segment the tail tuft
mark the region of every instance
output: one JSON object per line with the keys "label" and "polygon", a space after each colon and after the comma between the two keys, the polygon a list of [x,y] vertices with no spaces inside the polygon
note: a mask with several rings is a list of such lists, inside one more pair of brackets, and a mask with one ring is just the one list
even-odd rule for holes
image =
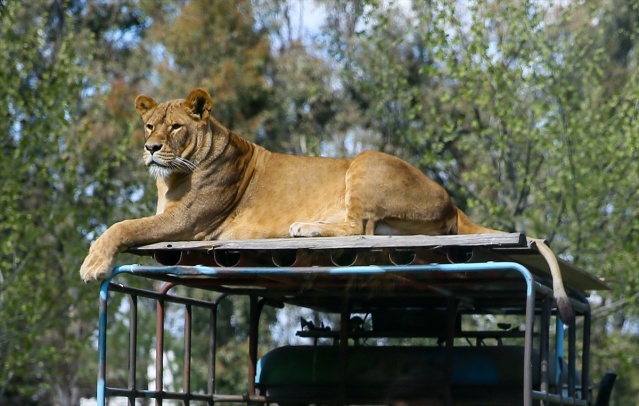
{"label": "tail tuft", "polygon": [[563,323],[569,326],[573,325],[575,321],[575,314],[571,304],[567,297],[560,297],[556,299],[559,316]]}

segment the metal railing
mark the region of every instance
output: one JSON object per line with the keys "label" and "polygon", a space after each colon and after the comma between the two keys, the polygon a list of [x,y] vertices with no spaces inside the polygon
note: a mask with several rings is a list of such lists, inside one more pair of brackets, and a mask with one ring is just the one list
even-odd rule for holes
{"label": "metal railing", "polygon": [[[522,405],[532,406],[535,399],[547,404],[588,405],[590,309],[584,298],[573,294],[571,301],[579,317],[583,317],[582,329],[581,380],[583,387],[578,382],[576,374],[577,343],[575,326],[568,328],[568,338],[562,337],[564,327],[557,317],[556,331],[555,358],[551,359],[549,330],[553,312],[552,290],[540,282],[522,265],[512,262],[475,263],[434,265],[324,267],[290,268],[248,267],[233,268],[192,266],[145,266],[129,265],[116,268],[109,279],[101,284],[98,345],[98,373],[97,396],[99,406],[105,406],[108,397],[122,397],[128,399],[129,405],[135,405],[137,399],[152,399],[160,406],[166,400],[181,401],[183,405],[199,404],[234,403],[259,404],[268,403],[273,400],[257,393],[255,383],[258,337],[257,329],[265,295],[277,295],[277,284],[285,285],[285,289],[295,289],[295,283],[287,285],[284,281],[297,275],[310,275],[326,277],[350,276],[361,278],[377,275],[418,276],[430,272],[461,275],[480,274],[484,272],[518,274],[519,281],[523,280],[525,300],[524,365],[522,389]],[[221,300],[236,291],[249,297],[251,313],[247,370],[247,392],[243,394],[216,394],[216,338],[217,311]],[[128,374],[127,387],[114,387],[107,384],[108,309],[110,295],[115,293],[127,295],[129,299],[129,317]],[[151,299],[157,305],[156,325],[155,390],[137,388],[137,348],[138,302],[140,298]],[[165,342],[165,311],[167,303],[183,306],[184,353],[182,391],[165,391],[163,381]],[[208,383],[206,390],[193,390],[191,384],[192,312],[195,307],[209,312]],[[556,382],[550,382],[549,363],[563,356],[564,340],[568,343],[568,386],[557,393],[550,393],[550,388],[557,387]],[[167,282],[158,290],[138,288],[113,282],[120,279],[124,274]],[[342,306],[340,337],[340,371],[345,371],[345,355],[348,350],[348,322],[350,311],[349,306]],[[205,289],[219,292],[209,301],[171,293],[174,286],[185,285],[197,288],[201,283]],[[539,316],[538,342],[541,360],[538,366],[541,382],[539,388],[533,388],[532,367],[535,316]],[[454,330],[449,328],[446,344],[449,355],[452,350]],[[347,401],[342,383],[339,398],[334,401],[340,405]],[[445,404],[453,404],[450,393],[445,396]],[[436,281],[429,280],[429,293],[436,285]],[[445,300],[454,303],[454,295]],[[276,290],[266,292],[264,286]],[[234,288],[229,288],[229,283],[235,283]],[[447,294],[443,288],[441,295]]]}

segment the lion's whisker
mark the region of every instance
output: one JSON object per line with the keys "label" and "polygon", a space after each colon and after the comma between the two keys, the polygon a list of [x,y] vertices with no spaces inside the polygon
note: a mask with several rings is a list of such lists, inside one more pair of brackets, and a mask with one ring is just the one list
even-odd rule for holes
{"label": "lion's whisker", "polygon": [[189,173],[193,172],[196,168],[196,165],[191,162],[188,160],[180,157],[176,157],[171,163],[171,166],[176,169],[180,170],[184,172]]}

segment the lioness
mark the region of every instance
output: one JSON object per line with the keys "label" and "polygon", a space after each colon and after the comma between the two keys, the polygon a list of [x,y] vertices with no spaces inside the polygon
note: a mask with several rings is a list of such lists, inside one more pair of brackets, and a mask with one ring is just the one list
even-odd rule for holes
{"label": "lioness", "polygon": [[[148,96],[140,95],[135,99],[135,106],[144,123],[145,139],[143,159],[151,174],[157,179],[158,199],[156,215],[139,219],[127,220],[115,224],[93,243],[80,271],[83,281],[89,281],[104,277],[112,268],[116,254],[130,247],[164,241],[179,240],[249,239],[261,238],[339,236],[364,234],[433,235],[495,233],[499,232],[475,224],[456,206],[443,188],[412,165],[396,157],[373,151],[363,152],[353,159],[339,159],[288,155],[271,152],[236,135],[211,116],[212,100],[205,90],[195,89],[184,99],[172,100],[159,104]],[[554,293],[563,321],[572,322],[574,315],[565,291],[556,257],[543,241],[535,240],[538,248],[549,264],[553,279]]]}

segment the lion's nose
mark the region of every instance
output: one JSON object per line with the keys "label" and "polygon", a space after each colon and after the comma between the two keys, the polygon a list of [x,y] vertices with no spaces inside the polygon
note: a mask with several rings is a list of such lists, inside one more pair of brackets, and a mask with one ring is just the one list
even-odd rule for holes
{"label": "lion's nose", "polygon": [[162,148],[162,144],[156,143],[146,143],[145,145],[145,149],[151,153],[152,154],[153,154],[158,151]]}

